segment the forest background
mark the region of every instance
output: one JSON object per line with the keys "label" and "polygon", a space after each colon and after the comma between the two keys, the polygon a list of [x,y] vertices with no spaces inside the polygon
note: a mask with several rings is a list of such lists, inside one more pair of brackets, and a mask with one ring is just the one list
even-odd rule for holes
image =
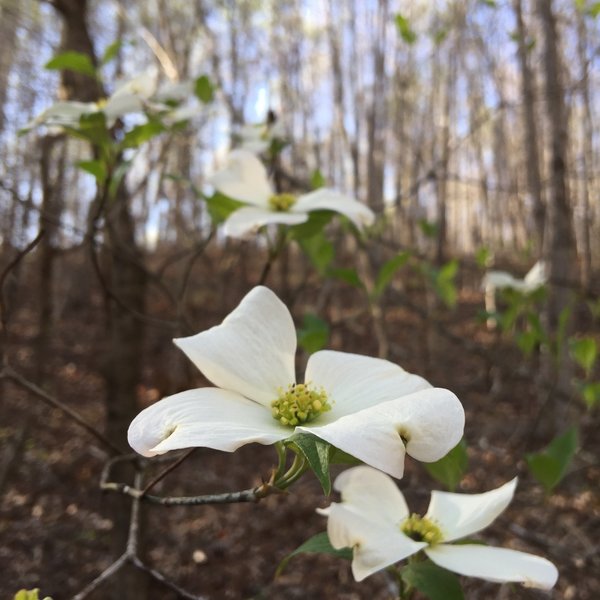
{"label": "forest background", "polygon": [[[384,357],[457,393],[467,411],[466,443],[454,465],[433,473],[416,464],[406,466],[410,485],[483,492],[519,474],[521,481],[516,502],[492,531],[492,540],[549,557],[562,573],[553,598],[594,599],[600,594],[600,529],[598,411],[600,396],[600,240],[599,105],[600,3],[587,0],[455,0],[427,2],[300,0],[264,1],[2,0],[0,6],[0,215],[1,338],[0,593],[8,597],[20,588],[38,588],[52,597],[202,598],[388,598],[391,584],[382,574],[356,585],[344,563],[333,557],[297,556],[276,579],[278,562],[325,524],[313,510],[325,502],[317,480],[307,475],[288,496],[272,496],[257,505],[164,508],[143,505],[135,558],[94,590],[84,591],[128,547],[131,498],[101,493],[97,484],[113,447],[126,454],[126,428],[141,408],[202,380],[169,340],[217,325],[257,282],[269,284],[292,310],[304,352],[326,347]],[[321,237],[291,242],[276,257],[260,234],[241,240],[224,236],[220,211],[210,201],[209,177],[222,166],[243,124],[266,122],[270,110],[285,135],[268,152],[270,170],[281,189],[302,192],[327,184],[361,200],[377,214],[377,222],[363,235],[333,220]],[[113,92],[116,83],[152,68],[166,81],[203,81],[195,88],[203,107],[186,125],[139,138],[126,156],[113,204],[102,204],[91,143],[42,126],[20,136],[18,131],[57,100],[95,101]],[[271,448],[245,448],[232,456],[200,449],[155,487],[171,497],[243,489],[258,485],[275,461]],[[498,292],[498,313],[485,313],[482,281],[487,269],[504,269],[521,278],[539,260],[545,260],[547,283],[534,293]],[[464,583],[468,598],[539,597],[539,593],[471,581]],[[98,76],[50,60],[67,51],[87,55]],[[111,475],[133,483],[130,464]],[[415,492],[415,505],[429,497]]]}

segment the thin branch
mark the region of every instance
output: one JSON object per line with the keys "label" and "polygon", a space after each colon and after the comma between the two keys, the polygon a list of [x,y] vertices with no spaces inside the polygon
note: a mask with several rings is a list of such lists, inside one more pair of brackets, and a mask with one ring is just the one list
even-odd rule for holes
{"label": "thin branch", "polygon": [[143,496],[166,476],[182,464],[197,448],[192,448],[188,450],[180,457],[174,462],[162,471],[153,479],[146,485],[142,491],[142,496]]}
{"label": "thin branch", "polygon": [[8,379],[16,383],[39,397],[52,407],[56,408],[86,430],[93,436],[108,450],[113,454],[122,454],[122,450],[112,442],[103,434],[76,412],[18,373],[11,367],[7,365],[0,371],[0,379]]}
{"label": "thin branch", "polygon": [[[16,268],[23,258],[34,249],[41,240],[45,233],[44,229],[42,228],[34,239],[10,261],[0,276],[0,321],[2,328],[2,333],[3,337],[6,336],[6,331],[8,319],[8,308],[4,293],[5,281],[12,270]],[[3,360],[5,360],[5,355],[3,355]]]}

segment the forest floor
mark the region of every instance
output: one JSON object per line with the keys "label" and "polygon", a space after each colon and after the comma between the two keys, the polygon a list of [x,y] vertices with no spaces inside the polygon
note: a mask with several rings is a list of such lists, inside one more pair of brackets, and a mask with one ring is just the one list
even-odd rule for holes
{"label": "forest floor", "polygon": [[[440,387],[452,389],[463,402],[467,416],[465,436],[469,447],[469,468],[458,491],[481,493],[519,475],[519,486],[513,503],[481,537],[487,542],[546,556],[556,564],[561,574],[556,589],[548,593],[512,586],[463,579],[466,598],[555,598],[593,600],[600,598],[600,455],[599,416],[581,411],[581,448],[567,476],[549,498],[528,472],[523,456],[545,445],[533,433],[540,411],[535,389],[535,360],[525,361],[518,350],[476,319],[483,302],[477,279],[462,275],[458,306],[452,311],[443,310],[429,321],[416,309],[427,305],[422,288],[401,287],[403,304],[392,289],[384,298],[384,313],[391,360]],[[38,587],[56,600],[72,597],[118,557],[111,542],[113,528],[107,498],[97,487],[106,456],[83,429],[30,394],[5,381],[1,390],[0,427],[2,458],[0,465],[0,598],[11,598],[17,589]],[[312,535],[325,529],[325,519],[314,510],[329,504],[315,478],[309,473],[286,494],[270,496],[259,503],[195,507],[143,506],[144,555],[148,563],[191,592],[205,599],[300,599],[381,600],[391,598],[391,581],[385,573],[376,574],[360,584],[353,581],[347,561],[323,555],[303,555],[293,558],[279,577],[273,578],[279,561]],[[95,344],[103,326],[101,299],[77,303],[67,294],[57,323],[46,373],[51,373],[46,388],[94,424],[104,422],[103,387]],[[276,459],[273,448],[250,444],[231,454],[199,449],[154,489],[158,495],[191,495],[240,490],[255,486],[268,477]],[[291,297],[295,318],[320,301],[320,316],[333,324],[329,348],[374,355],[378,352],[368,313],[362,310],[361,292],[340,282],[323,289],[314,277]],[[208,257],[199,261],[191,280],[190,319],[198,331],[219,323],[249,289],[258,265],[234,276],[214,278],[216,267]],[[168,393],[194,385],[178,375],[187,360],[171,342],[167,331],[151,330],[146,339],[144,378],[139,387],[140,409]],[[32,346],[36,336],[35,289],[21,289],[19,309],[11,326],[11,364],[32,377]],[[407,458],[405,478],[399,483],[412,509],[425,511],[430,489],[441,489],[420,464]],[[153,582],[147,598],[169,600],[178,596]],[[160,315],[163,308],[158,300],[149,302],[149,313]],[[108,598],[103,587],[90,598]],[[277,292],[280,272],[271,273]]]}

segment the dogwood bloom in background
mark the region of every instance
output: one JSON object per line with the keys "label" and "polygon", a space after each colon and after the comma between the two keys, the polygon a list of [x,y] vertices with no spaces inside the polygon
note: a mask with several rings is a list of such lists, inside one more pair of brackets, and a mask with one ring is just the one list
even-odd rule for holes
{"label": "dogwood bloom in background", "polygon": [[156,91],[157,81],[157,72],[150,70],[128,80],[120,83],[113,94],[105,100],[87,103],[72,101],[58,102],[44,111],[23,128],[27,130],[40,125],[72,127],[77,126],[81,117],[85,115],[101,112],[105,114],[108,127],[112,127],[117,119],[131,113],[142,112],[146,103]]}
{"label": "dogwood bloom in background", "polygon": [[429,507],[424,517],[409,513],[405,499],[390,477],[374,469],[364,466],[350,469],[342,473],[335,481],[334,488],[341,493],[342,503],[332,503],[327,509],[317,509],[319,513],[328,516],[327,532],[332,546],[337,549],[348,547],[353,549],[352,571],[355,579],[361,581],[370,575],[422,550],[436,565],[460,574],[496,582],[519,582],[531,587],[549,589],[555,585],[558,575],[556,567],[544,558],[515,550],[465,543],[454,545],[449,543],[478,532],[493,522],[512,500],[517,482],[516,478],[495,490],[479,494],[461,494],[433,491]]}
{"label": "dogwood bloom in background", "polygon": [[225,222],[224,229],[226,235],[240,237],[270,223],[294,225],[308,221],[310,211],[328,210],[337,212],[346,216],[358,227],[373,224],[374,214],[368,207],[354,199],[332,189],[324,188],[298,196],[288,193],[277,194],[271,186],[266,169],[260,160],[251,152],[239,148],[230,153],[226,167],[211,178],[210,183],[223,194],[248,205],[237,210],[230,215]]}
{"label": "dogwood bloom in background", "polygon": [[[525,294],[528,294],[535,291],[547,283],[547,278],[546,269],[544,261],[538,261],[525,276],[523,279],[516,278],[511,274],[505,271],[488,271],[485,275],[482,282],[482,286],[485,292],[485,308],[488,313],[492,313],[496,312],[496,294],[497,290],[506,289],[513,289]],[[494,319],[489,319],[488,323],[489,327],[495,325]]]}
{"label": "dogwood bloom in background", "polygon": [[276,121],[272,124],[266,123],[246,124],[241,127],[237,134],[238,139],[237,148],[256,154],[261,154],[267,151],[271,146],[273,139],[283,139],[285,136],[285,132],[280,121]]}
{"label": "dogwood bloom in background", "polygon": [[260,285],[248,293],[234,311],[219,325],[191,337],[174,341],[215,386],[190,390],[168,397],[142,411],[131,423],[128,434],[129,443],[139,453],[150,456],[177,449],[200,446],[230,452],[247,443],[271,444],[289,437],[295,432],[310,433],[361,460],[397,477],[403,476],[405,453],[425,462],[437,461],[457,444],[463,433],[464,413],[461,403],[451,391],[431,387],[427,381],[386,360],[335,351],[319,351],[309,358],[303,383],[296,383],[295,370],[296,333],[292,318],[286,307],[272,291]]}

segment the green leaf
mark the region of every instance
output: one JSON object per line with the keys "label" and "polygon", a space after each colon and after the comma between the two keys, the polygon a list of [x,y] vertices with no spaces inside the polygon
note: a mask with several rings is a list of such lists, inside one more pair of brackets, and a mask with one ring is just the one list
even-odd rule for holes
{"label": "green leaf", "polygon": [[332,446],[323,440],[311,434],[303,433],[296,433],[283,442],[296,452],[301,454],[306,460],[319,481],[326,495],[331,494],[331,482],[329,470],[329,458]]}
{"label": "green leaf", "polygon": [[356,270],[348,268],[333,268],[328,271],[328,276],[341,280],[350,285],[359,289],[364,288],[364,286]]}
{"label": "green leaf", "polygon": [[322,234],[318,234],[312,237],[299,240],[300,245],[307,256],[319,273],[323,275],[333,260],[335,253],[333,245]]}
{"label": "green leaf", "polygon": [[411,255],[409,251],[404,251],[389,260],[382,266],[377,275],[373,291],[373,296],[376,298],[380,296],[385,290],[393,278],[396,272],[407,262]]}
{"label": "green leaf", "polygon": [[84,114],[80,116],[78,129],[69,128],[69,131],[73,132],[78,136],[90,142],[97,147],[106,148],[111,144],[111,139],[108,130],[104,113],[100,112]]}
{"label": "green leaf", "polygon": [[436,222],[429,222],[425,219],[420,219],[418,222],[419,227],[424,235],[429,238],[434,238],[438,235],[439,227]]}
{"label": "green leaf", "polygon": [[431,600],[464,600],[464,595],[458,577],[452,573],[428,561],[411,563],[402,568],[400,572],[403,581],[408,585],[414,588]]}
{"label": "green leaf", "polygon": [[411,45],[415,43],[417,39],[417,35],[411,27],[409,22],[402,14],[397,14],[395,17],[395,22],[399,33],[401,37],[407,44]]}
{"label": "green leaf", "polygon": [[458,295],[454,280],[458,270],[458,261],[454,259],[443,265],[439,270],[433,269],[430,270],[430,276],[432,277],[434,290],[446,305],[451,308],[455,306],[457,301]]}
{"label": "green leaf", "polygon": [[485,5],[491,8],[497,8],[497,2],[494,0],[479,0],[480,3]]}
{"label": "green leaf", "polygon": [[581,391],[583,397],[586,404],[589,409],[593,409],[600,401],[600,382],[591,382],[583,385]]}
{"label": "green leaf", "polygon": [[298,344],[309,354],[316,352],[326,346],[329,338],[329,327],[327,323],[316,315],[311,313],[306,313],[303,318],[303,322],[302,327],[298,329]]}
{"label": "green leaf", "polygon": [[593,18],[596,18],[599,14],[600,16],[600,2],[595,2],[587,9],[586,13]]}
{"label": "green leaf", "polygon": [[430,476],[445,485],[450,491],[454,491],[462,478],[467,469],[468,465],[467,445],[463,438],[448,454],[438,461],[431,463],[423,463]]}
{"label": "green leaf", "polygon": [[331,555],[348,560],[352,560],[352,548],[345,548],[338,550],[333,548],[326,532],[321,532],[312,537],[283,559],[276,570],[275,577],[280,575],[287,565],[291,558],[299,554],[306,553],[322,553]]}
{"label": "green leaf", "polygon": [[204,103],[207,104],[213,101],[215,93],[215,88],[210,78],[206,75],[202,75],[195,80],[194,92],[198,99]]}
{"label": "green leaf", "polygon": [[45,68],[51,70],[69,70],[83,74],[96,79],[96,70],[89,55],[74,51],[67,51],[57,55],[45,64]]}
{"label": "green leaf", "polygon": [[538,453],[533,453],[526,455],[526,461],[533,475],[543,486],[547,493],[551,492],[563,478],[576,452],[578,445],[578,430],[576,426],[572,426],[563,434],[555,438],[546,449]]}
{"label": "green leaf", "polygon": [[101,59],[101,64],[104,65],[112,61],[117,55],[119,51],[123,44],[120,40],[117,40],[106,47],[106,48]]}
{"label": "green leaf", "polygon": [[124,135],[121,145],[124,148],[135,148],[148,141],[163,132],[165,129],[164,125],[158,121],[153,120],[141,125],[139,125],[134,127]]}
{"label": "green leaf", "polygon": [[592,338],[588,337],[586,338],[578,338],[580,339],[571,338],[570,343],[570,351],[573,358],[585,371],[589,375],[596,361],[598,354],[597,342]]}
{"label": "green leaf", "polygon": [[224,195],[219,192],[215,192],[211,197],[205,197],[208,212],[213,223],[219,224],[225,221],[232,213],[246,205],[243,203]]}
{"label": "green leaf", "polygon": [[363,464],[360,460],[353,456],[333,446],[332,445],[330,453],[330,464],[339,464],[350,465],[355,466]]}
{"label": "green leaf", "polygon": [[290,227],[289,231],[292,238],[299,241],[307,238],[311,238],[322,232],[326,225],[330,222],[334,215],[334,211],[326,211],[320,210],[310,212],[308,220],[306,222]]}
{"label": "green leaf", "polygon": [[111,199],[115,198],[120,185],[131,165],[131,161],[121,161],[114,170],[110,179],[108,194]]}
{"label": "green leaf", "polygon": [[317,169],[312,172],[310,180],[311,186],[313,190],[319,189],[325,185],[325,179],[323,175],[319,169]]}
{"label": "green leaf", "polygon": [[94,176],[99,184],[103,184],[106,180],[107,172],[106,166],[104,162],[100,160],[89,160],[87,161],[78,161],[76,164],[77,167],[86,172]]}
{"label": "green leaf", "polygon": [[475,259],[478,266],[483,269],[489,266],[491,258],[491,253],[489,249],[485,246],[478,249],[475,254]]}

